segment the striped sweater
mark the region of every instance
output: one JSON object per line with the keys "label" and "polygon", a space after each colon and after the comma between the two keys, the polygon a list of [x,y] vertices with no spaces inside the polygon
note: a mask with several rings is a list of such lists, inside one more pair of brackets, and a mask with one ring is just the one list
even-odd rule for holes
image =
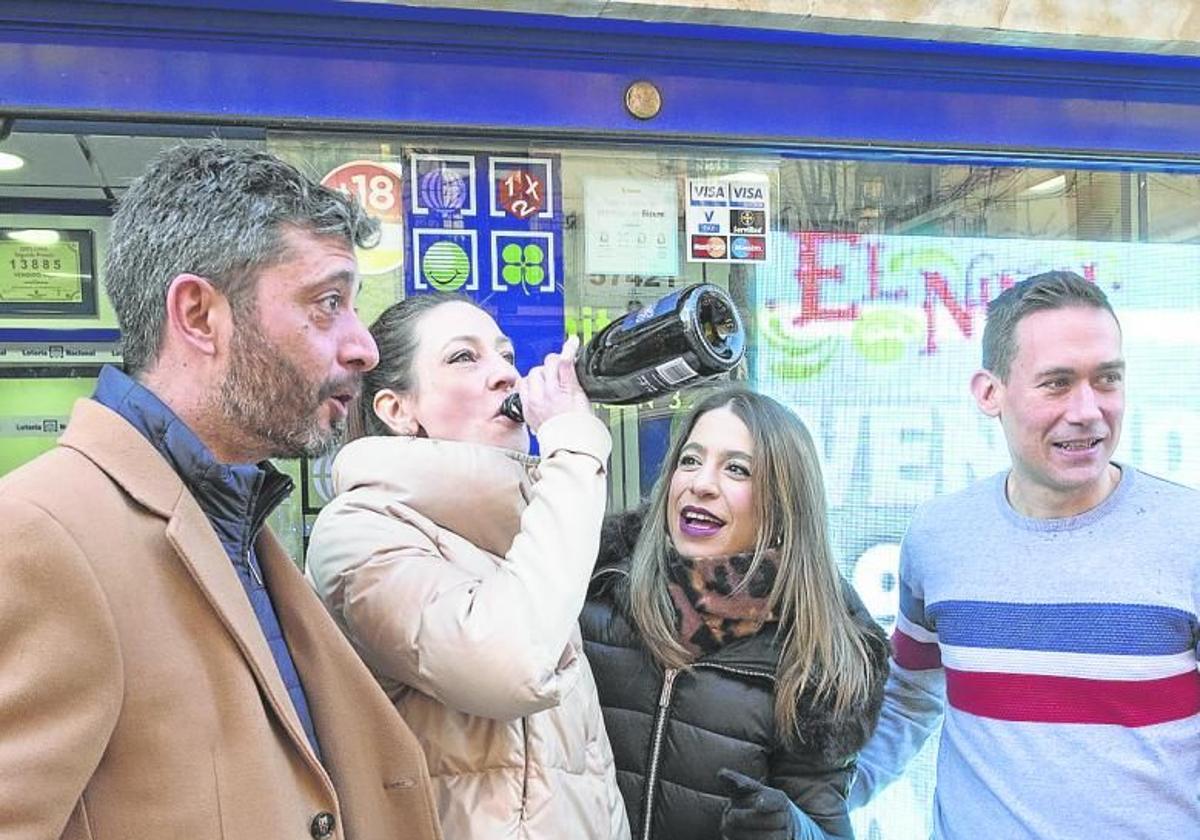
{"label": "striped sweater", "polygon": [[861,756],[852,802],[861,803],[896,777],[945,714],[937,765],[933,836],[950,840],[1101,837],[1156,838],[1200,837],[1200,494],[1124,466],[1118,488],[1096,509],[1067,519],[1037,520],[1020,516],[1007,504],[1003,473],[921,507],[902,543],[900,574],[901,609],[893,639],[894,660],[879,728]]}

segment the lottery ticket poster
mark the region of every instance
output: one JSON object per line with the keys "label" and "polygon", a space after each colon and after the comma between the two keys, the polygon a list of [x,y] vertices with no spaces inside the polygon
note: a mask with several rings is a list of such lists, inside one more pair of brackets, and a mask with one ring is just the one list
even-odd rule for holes
{"label": "lottery ticket poster", "polygon": [[770,184],[767,174],[743,172],[719,177],[688,178],[688,202],[686,211],[687,262],[738,263],[766,263],[769,250]]}

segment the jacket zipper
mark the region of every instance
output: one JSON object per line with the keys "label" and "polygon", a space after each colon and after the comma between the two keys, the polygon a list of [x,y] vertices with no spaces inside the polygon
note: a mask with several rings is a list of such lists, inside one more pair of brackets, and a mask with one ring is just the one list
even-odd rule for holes
{"label": "jacket zipper", "polygon": [[528,809],[529,803],[529,787],[531,756],[531,747],[529,740],[528,720],[524,716],[520,720],[522,736],[523,758],[524,763],[521,784],[522,784],[521,797],[520,826],[527,827],[529,815]]}
{"label": "jacket zipper", "polygon": [[[655,721],[649,772],[647,777],[645,802],[643,814],[643,828],[640,840],[650,840],[654,802],[661,751],[673,690],[674,683],[680,669],[666,669]],[[703,662],[693,662],[691,667],[723,671],[745,677],[753,677],[767,679],[774,683],[776,679],[775,674],[769,671]]]}
{"label": "jacket zipper", "polygon": [[[265,583],[259,563],[251,562],[251,554],[257,537],[265,525],[271,511],[275,509],[291,491],[292,483],[290,479],[279,481],[269,480],[269,474],[264,471],[257,476],[250,500],[251,521],[244,553],[244,560],[254,581],[258,588],[265,588]],[[265,492],[266,496],[259,496]]]}
{"label": "jacket zipper", "polygon": [[245,551],[243,559],[253,580],[258,588],[264,588],[265,584],[260,570],[257,565],[251,558],[252,548],[248,546]]}
{"label": "jacket zipper", "polygon": [[674,682],[680,669],[670,668],[664,672],[664,679],[655,723],[643,816],[642,840],[649,840],[652,822],[654,800],[660,755]]}

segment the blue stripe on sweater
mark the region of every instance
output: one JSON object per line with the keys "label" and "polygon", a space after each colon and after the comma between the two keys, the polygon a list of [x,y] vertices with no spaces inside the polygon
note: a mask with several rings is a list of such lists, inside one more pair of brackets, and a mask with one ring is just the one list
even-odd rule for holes
{"label": "blue stripe on sweater", "polygon": [[1197,617],[1187,612],[1167,606],[1100,603],[1030,604],[961,600],[936,602],[926,610],[943,644],[975,647],[1123,655],[1171,655],[1191,650],[1196,633]]}

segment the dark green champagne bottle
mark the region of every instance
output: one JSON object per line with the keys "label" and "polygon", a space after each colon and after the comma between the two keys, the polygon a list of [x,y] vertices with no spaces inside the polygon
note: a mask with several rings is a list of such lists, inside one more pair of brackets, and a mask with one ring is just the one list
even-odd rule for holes
{"label": "dark green champagne bottle", "polygon": [[[637,403],[728,371],[740,363],[745,351],[745,329],[733,301],[723,289],[711,284],[695,284],[661,298],[650,305],[606,326],[581,349],[576,360],[576,372],[583,390],[592,401],[619,405]],[[518,395],[512,394],[503,402],[502,413],[519,422],[523,420]]]}

